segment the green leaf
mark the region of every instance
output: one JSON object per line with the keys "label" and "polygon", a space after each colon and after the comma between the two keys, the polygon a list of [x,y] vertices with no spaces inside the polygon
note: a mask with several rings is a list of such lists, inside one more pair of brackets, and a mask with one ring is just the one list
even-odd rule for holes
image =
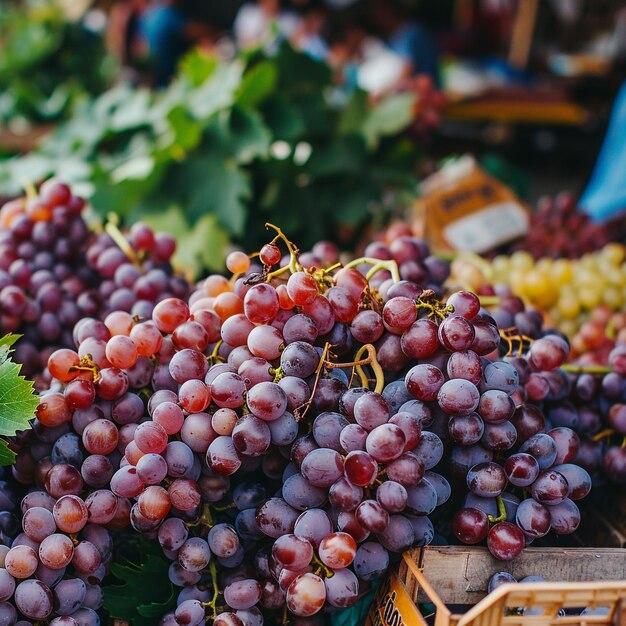
{"label": "green leaf", "polygon": [[250,111],[234,108],[231,113],[228,131],[228,136],[225,140],[229,150],[236,156],[238,163],[247,164],[258,157],[265,157],[268,153],[271,140],[271,134],[256,111]]}
{"label": "green leaf", "polygon": [[276,140],[292,140],[299,139],[307,130],[303,118],[299,112],[283,94],[275,94],[264,102],[260,109],[266,124],[270,129]]}
{"label": "green leaf", "polygon": [[23,336],[18,334],[8,334],[0,338],[0,363],[5,361],[8,357],[11,352],[12,352],[11,347]]}
{"label": "green leaf", "polygon": [[376,146],[381,137],[396,134],[407,128],[414,119],[414,111],[416,103],[416,95],[412,93],[402,93],[389,96],[377,104],[370,112],[363,125],[363,133],[367,140],[369,145]]}
{"label": "green leaf", "polygon": [[166,118],[170,126],[171,136],[169,150],[174,149],[181,150],[186,152],[196,147],[200,142],[202,135],[202,128],[199,122],[191,117],[184,106],[180,105],[170,110],[167,114]]}
{"label": "green leaf", "polygon": [[273,93],[276,87],[278,79],[278,71],[275,63],[267,60],[256,64],[245,73],[236,95],[236,103],[243,108],[251,108],[256,107],[266,99],[269,95]]}
{"label": "green leaf", "polygon": [[29,429],[31,420],[35,417],[35,412],[39,403],[39,398],[34,395],[33,382],[19,375],[21,365],[14,363],[6,358],[0,365],[0,435],[14,435],[17,431]]}
{"label": "green leaf", "polygon": [[216,112],[232,105],[235,93],[241,83],[242,71],[241,63],[234,62],[232,63],[219,65],[214,73],[200,86],[188,95],[187,106],[191,114],[198,119],[207,119]]}
{"label": "green leaf", "polygon": [[179,64],[180,74],[189,80],[192,86],[197,87],[207,80],[217,69],[219,62],[217,58],[204,52],[200,49],[196,47],[183,57]]}
{"label": "green leaf", "polygon": [[13,451],[8,448],[8,442],[4,439],[0,439],[0,467],[8,466],[13,465],[16,459],[16,455]]}
{"label": "green leaf", "polygon": [[212,214],[207,214],[203,216],[191,227],[180,207],[175,205],[171,205],[166,209],[157,213],[142,214],[142,218],[155,230],[165,230],[174,236],[177,241],[177,248],[173,261],[175,267],[191,278],[198,278],[203,270],[223,271],[226,252],[230,242],[227,232],[218,225],[216,216]]}
{"label": "green leaf", "polygon": [[129,562],[112,564],[111,569],[112,574],[121,581],[122,585],[108,585],[103,587],[104,595],[104,608],[115,618],[129,621],[132,626],[154,626],[155,619],[175,607],[175,593],[172,585],[167,576],[168,562],[162,557],[149,553],[141,549],[141,562],[137,564]]}
{"label": "green leaf", "polygon": [[127,130],[145,125],[148,121],[151,99],[150,92],[146,89],[141,89],[133,92],[131,96],[113,112],[110,122],[110,128],[116,131],[120,131]]}

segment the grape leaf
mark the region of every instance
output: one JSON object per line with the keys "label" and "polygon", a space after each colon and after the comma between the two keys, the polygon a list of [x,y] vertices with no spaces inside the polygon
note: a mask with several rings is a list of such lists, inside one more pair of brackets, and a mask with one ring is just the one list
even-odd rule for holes
{"label": "grape leaf", "polygon": [[6,360],[11,351],[12,346],[20,339],[22,335],[14,334],[8,334],[1,338],[0,339],[0,363]]}
{"label": "grape leaf", "polygon": [[128,621],[131,626],[154,626],[157,619],[176,606],[176,595],[167,574],[168,563],[165,559],[154,554],[147,554],[141,549],[141,560],[139,564],[129,562],[112,564],[111,571],[114,576],[124,583],[120,585],[107,585],[103,586],[104,596],[104,606],[112,617]]}
{"label": "grape leaf", "polygon": [[0,439],[0,467],[12,465],[15,461],[16,455],[13,451],[8,448],[8,443],[5,439]]}
{"label": "grape leaf", "polygon": [[[35,411],[40,401],[34,394],[33,382],[19,375],[21,365],[14,363],[5,356],[5,360],[0,363],[0,435],[14,435],[17,431],[31,428],[29,421],[35,417]],[[8,350],[6,342],[3,347]]]}

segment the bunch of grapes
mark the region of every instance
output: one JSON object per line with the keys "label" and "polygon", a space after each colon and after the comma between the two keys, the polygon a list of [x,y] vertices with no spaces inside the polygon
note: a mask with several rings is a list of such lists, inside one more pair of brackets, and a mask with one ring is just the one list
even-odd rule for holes
{"label": "bunch of grapes", "polygon": [[[428,544],[434,536],[433,520],[447,502],[461,504],[452,524],[457,539],[471,544],[485,539],[495,557],[513,559],[526,544],[548,532],[567,533],[577,528],[575,501],[588,492],[584,471],[572,463],[579,442],[574,432],[540,409],[567,397],[570,381],[560,370],[570,348],[560,335],[510,329],[502,331],[474,294],[462,290],[442,302],[439,296],[448,265],[433,258],[423,242],[407,235],[368,247],[365,257],[339,266],[335,247],[324,242],[302,256],[278,228],[278,234],[252,259],[238,251],[226,259],[233,278],[210,275],[188,299],[166,297],[142,311],[111,309],[102,321],[86,316],[72,329],[73,348],[60,348],[49,356],[47,367],[54,381],[42,399],[33,428],[17,437],[13,479],[31,489],[22,504],[22,542],[41,561],[21,579],[8,572],[16,586],[6,601],[28,619],[62,620],[57,624],[92,624],[103,597],[95,591],[111,560],[111,530],[131,529],[159,543],[170,564],[169,580],[181,589],[176,610],[164,616],[160,624],[198,625],[209,619],[217,626],[261,626],[264,618],[282,612],[314,625],[328,612],[352,605],[406,548]],[[71,592],[74,604],[62,604],[58,585],[85,583],[85,594]],[[25,582],[29,593],[16,593]]]}
{"label": "bunch of grapes", "polygon": [[588,215],[577,207],[575,196],[570,192],[562,192],[553,197],[545,196],[538,200],[535,212],[531,214],[528,235],[523,239],[512,246],[512,251],[521,250],[530,252],[535,259],[543,257],[548,250],[553,258],[579,258],[582,254],[598,250],[611,240],[611,231],[605,226],[601,224],[594,224]]}
{"label": "bunch of grapes", "polygon": [[74,348],[72,329],[78,321],[86,317],[103,318],[112,310],[123,310],[142,317],[149,317],[155,302],[169,296],[187,297],[189,287],[185,281],[174,275],[169,261],[175,250],[175,240],[167,233],[154,233],[145,224],[137,223],[126,237],[114,228],[110,228],[122,250],[109,234],[91,235],[82,215],[85,202],[62,183],[51,180],[43,184],[37,196],[9,201],[0,210],[0,333],[16,332],[24,335],[17,345],[16,358],[23,366],[22,372],[30,378],[39,375],[38,386],[44,389],[49,383],[49,377],[45,369],[48,357],[57,347]]}

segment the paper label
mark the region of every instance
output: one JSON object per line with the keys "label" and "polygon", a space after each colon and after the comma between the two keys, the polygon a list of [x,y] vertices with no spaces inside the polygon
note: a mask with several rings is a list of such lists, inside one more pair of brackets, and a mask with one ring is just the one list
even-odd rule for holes
{"label": "paper label", "polygon": [[424,195],[416,202],[415,217],[424,221],[427,241],[435,251],[462,251],[482,253],[522,236],[527,232],[529,224],[527,207],[501,182],[487,174],[472,162],[454,170],[454,175],[445,175],[449,165],[422,184]]}
{"label": "paper label", "polygon": [[444,228],[443,233],[445,238],[452,247],[457,250],[480,254],[514,239],[523,236],[528,227],[528,215],[515,201],[506,201],[491,205],[457,220]]}
{"label": "paper label", "polygon": [[365,622],[365,626],[413,626],[426,625],[425,621],[412,600],[401,581],[393,574],[380,586],[371,609]]}

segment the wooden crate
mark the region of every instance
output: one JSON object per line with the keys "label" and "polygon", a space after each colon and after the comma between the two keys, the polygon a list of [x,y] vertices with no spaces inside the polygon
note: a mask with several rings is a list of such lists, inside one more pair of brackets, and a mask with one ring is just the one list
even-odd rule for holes
{"label": "wooden crate", "polygon": [[[513,562],[504,562],[493,559],[486,548],[465,546],[444,546],[406,552],[398,570],[381,587],[367,621],[367,626],[517,626],[626,625],[626,549],[558,548],[528,548]],[[518,579],[531,575],[543,576],[548,582],[503,585],[487,596],[487,585],[490,577],[497,571],[508,571]],[[594,607],[610,606],[610,614],[605,616],[558,615],[560,609]],[[543,615],[524,616],[515,610],[521,607],[543,608]],[[417,606],[435,606],[432,615],[424,615]],[[465,613],[458,606],[472,607]]]}

